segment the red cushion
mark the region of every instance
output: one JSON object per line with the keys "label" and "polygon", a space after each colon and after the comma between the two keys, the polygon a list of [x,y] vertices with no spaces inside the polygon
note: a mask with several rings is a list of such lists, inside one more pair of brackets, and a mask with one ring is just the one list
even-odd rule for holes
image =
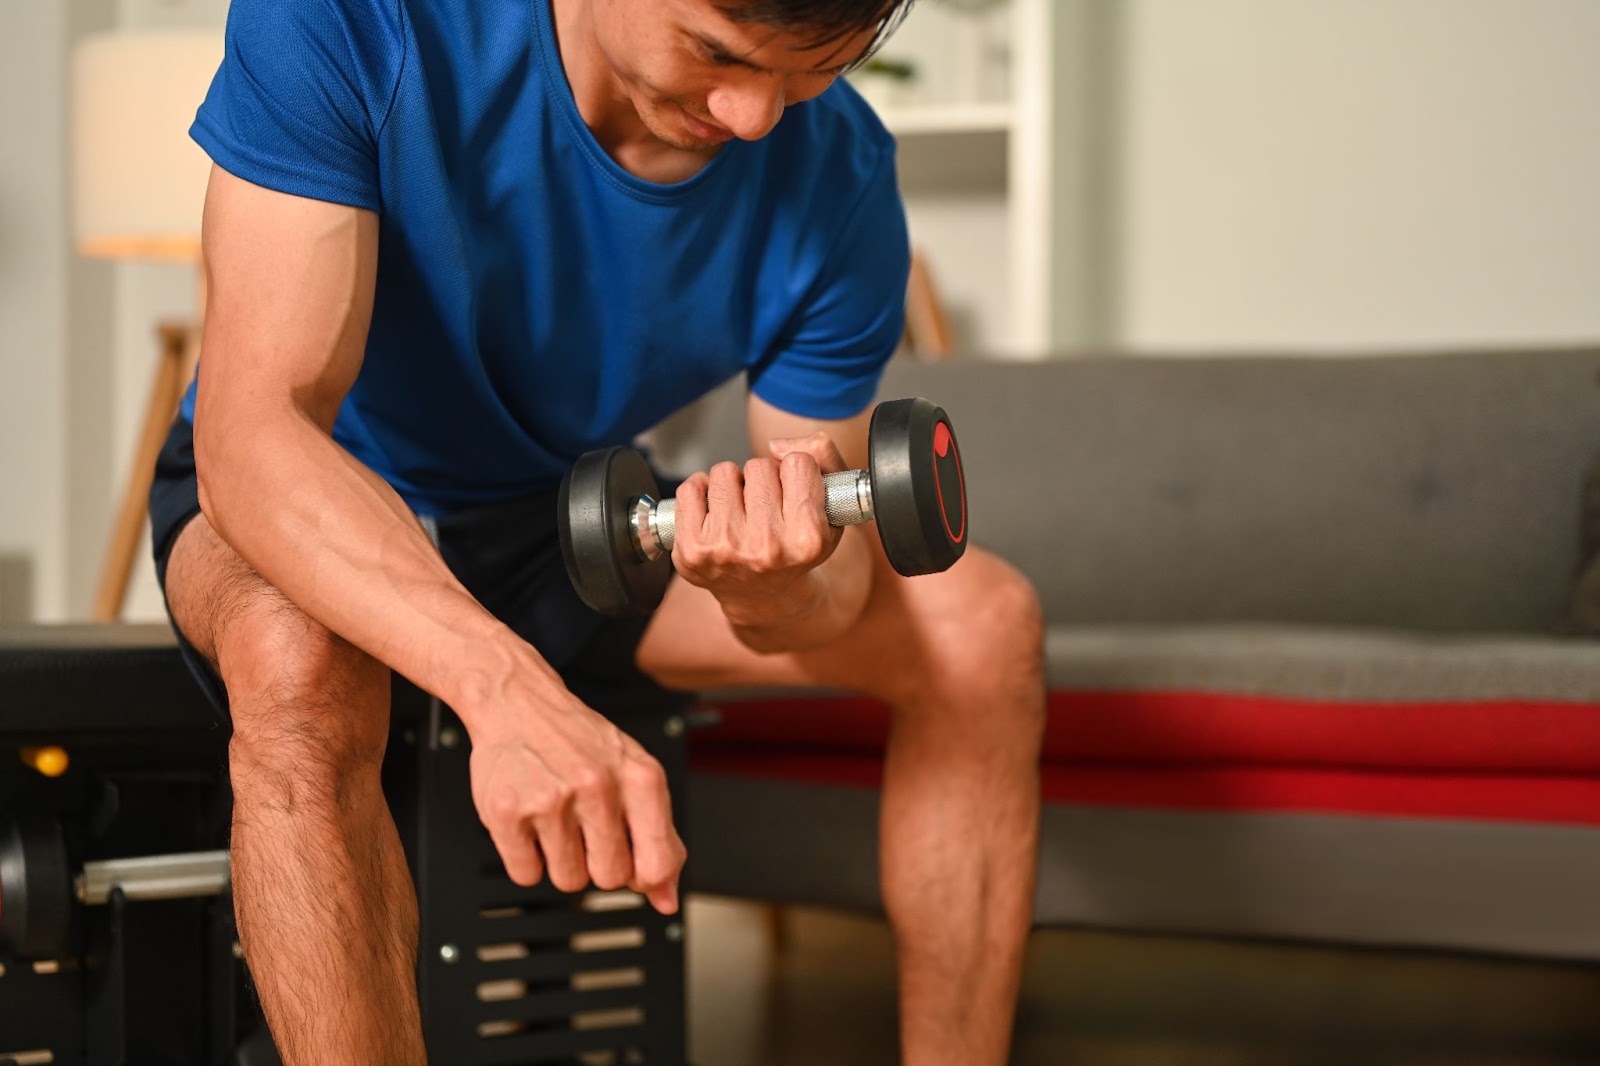
{"label": "red cushion", "polygon": [[[1046,803],[1204,811],[1290,812],[1511,821],[1600,826],[1600,779],[1591,776],[1439,773],[1224,766],[1190,767],[1120,766],[1053,762],[1044,766],[1041,789]],[[813,755],[747,749],[703,747],[696,742],[690,762],[696,771],[818,784],[877,788],[881,785],[882,760],[866,755]]]}
{"label": "red cushion", "polygon": [[[1546,701],[1356,703],[1212,693],[1163,692],[1051,693],[1041,785],[1049,802],[1177,809],[1328,812],[1420,817],[1454,817],[1600,825],[1600,706]],[[721,703],[722,725],[694,733],[690,759],[697,770],[877,788],[890,711],[873,700],[848,697],[795,697]]]}
{"label": "red cushion", "polygon": [[[1044,762],[1121,763],[1186,766],[1208,764],[1397,769],[1411,771],[1500,771],[1569,774],[1600,773],[1600,705],[1511,699],[1479,702],[1341,702],[1231,694],[1179,692],[1050,693]],[[888,732],[889,710],[873,700],[850,697],[789,697],[718,704],[722,725],[695,733],[696,748],[733,747],[744,749],[843,754],[881,753]]]}

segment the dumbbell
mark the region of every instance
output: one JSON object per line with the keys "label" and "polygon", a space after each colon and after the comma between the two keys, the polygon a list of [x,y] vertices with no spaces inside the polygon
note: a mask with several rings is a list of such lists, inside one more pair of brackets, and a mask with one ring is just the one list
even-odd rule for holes
{"label": "dumbbell", "polygon": [[[875,519],[887,558],[898,573],[909,577],[945,571],[962,555],[969,540],[964,478],[956,437],[944,410],[924,398],[890,400],[876,406],[869,426],[869,469],[825,474],[825,513],[830,526],[847,526]],[[660,489],[645,459],[630,448],[612,447],[583,454],[562,482],[557,504],[560,542],[569,577],[583,602],[605,615],[645,614],[661,602],[672,571],[669,557],[675,542],[675,500],[659,500]]]}
{"label": "dumbbell", "polygon": [[0,951],[24,958],[51,958],[65,948],[72,920],[70,871],[64,836],[60,824],[50,817],[33,815],[13,818],[0,814]]}
{"label": "dumbbell", "polygon": [[40,815],[0,816],[0,953],[33,959],[52,958],[67,950],[75,907],[106,904],[117,891],[129,902],[191,898],[215,895],[227,889],[231,881],[230,857],[226,850],[89,861],[75,875],[71,868],[61,825],[53,818]]}

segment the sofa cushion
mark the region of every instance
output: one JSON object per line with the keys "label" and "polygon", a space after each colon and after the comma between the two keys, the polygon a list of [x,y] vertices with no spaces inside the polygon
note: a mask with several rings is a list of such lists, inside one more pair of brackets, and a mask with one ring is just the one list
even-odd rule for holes
{"label": "sofa cushion", "polygon": [[[1356,703],[1219,693],[1150,691],[1146,692],[1051,692],[1043,758],[1046,763],[1103,764],[1168,767],[1217,765],[1461,773],[1600,774],[1600,705],[1525,701]],[[886,706],[862,697],[773,696],[718,704],[720,724],[696,735],[695,750],[825,757],[882,754],[891,716]]]}
{"label": "sofa cushion", "polygon": [[1046,640],[1047,672],[1052,690],[1188,690],[1366,702],[1509,701],[1600,703],[1600,644],[1586,639],[1494,634],[1444,635],[1381,629],[1249,624],[1150,626],[1050,626]]}
{"label": "sofa cushion", "polygon": [[[1545,638],[1455,638],[1287,627],[1220,626],[1183,628],[1057,628],[1046,639],[1051,708],[1043,755],[1048,762],[1319,767],[1451,772],[1600,773],[1600,649],[1592,641]],[[888,730],[889,710],[871,700],[834,693],[708,693],[703,699],[721,707],[722,724],[695,737],[697,748],[849,755],[881,752]]]}

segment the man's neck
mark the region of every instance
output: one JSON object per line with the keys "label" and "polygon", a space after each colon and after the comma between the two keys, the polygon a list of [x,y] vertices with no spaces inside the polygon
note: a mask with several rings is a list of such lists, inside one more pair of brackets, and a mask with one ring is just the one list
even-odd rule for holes
{"label": "man's neck", "polygon": [[640,118],[596,41],[592,17],[592,0],[549,0],[565,77],[581,117],[601,148],[623,169],[644,180],[667,183],[685,180],[701,170],[715,153],[687,152],[665,143],[653,135]]}

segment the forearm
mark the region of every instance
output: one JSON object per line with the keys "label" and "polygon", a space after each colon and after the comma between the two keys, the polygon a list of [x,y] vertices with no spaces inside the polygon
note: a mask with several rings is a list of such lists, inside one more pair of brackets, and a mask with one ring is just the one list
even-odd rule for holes
{"label": "forearm", "polygon": [[846,530],[836,550],[824,563],[806,573],[791,594],[777,593],[765,603],[749,604],[724,603],[724,611],[738,639],[753,650],[765,654],[804,650],[824,645],[842,636],[857,622],[870,595],[874,576],[871,553],[880,550],[868,531],[859,527]]}
{"label": "forearm", "polygon": [[[311,617],[451,705],[469,726],[510,683],[561,686],[558,678],[530,647],[482,608],[452,574],[409,509],[391,487],[332,440],[317,424],[291,409],[265,413],[203,408],[196,439],[202,507],[217,532],[257,571]],[[226,426],[208,433],[206,425]]]}

